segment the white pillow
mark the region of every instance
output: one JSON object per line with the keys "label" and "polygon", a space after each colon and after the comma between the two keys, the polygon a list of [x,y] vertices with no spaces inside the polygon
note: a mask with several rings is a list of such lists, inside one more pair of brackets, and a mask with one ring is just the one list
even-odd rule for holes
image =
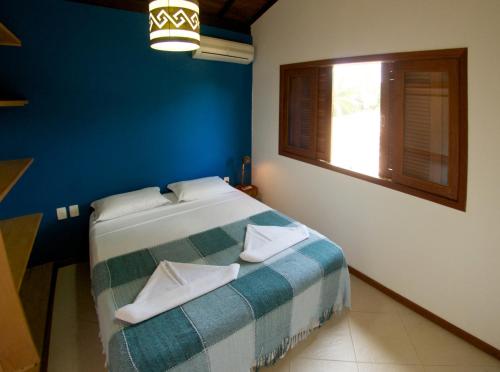
{"label": "white pillow", "polygon": [[149,187],[140,190],[109,196],[93,202],[91,206],[94,210],[95,222],[109,220],[132,213],[154,208],[171,202],[160,193],[160,187]]}
{"label": "white pillow", "polygon": [[187,181],[183,181],[170,184],[167,187],[175,193],[179,202],[184,201],[188,201],[207,198],[220,194],[235,191],[235,189],[230,186],[219,177],[206,177]]}

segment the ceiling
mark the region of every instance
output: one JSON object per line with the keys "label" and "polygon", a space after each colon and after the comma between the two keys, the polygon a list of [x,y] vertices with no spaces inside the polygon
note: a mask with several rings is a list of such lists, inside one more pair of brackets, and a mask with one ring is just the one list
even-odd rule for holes
{"label": "ceiling", "polygon": [[[199,0],[201,24],[213,26],[240,32],[250,34],[250,26],[274,4],[278,0]],[[70,0],[78,2],[138,12],[147,12],[149,0]]]}

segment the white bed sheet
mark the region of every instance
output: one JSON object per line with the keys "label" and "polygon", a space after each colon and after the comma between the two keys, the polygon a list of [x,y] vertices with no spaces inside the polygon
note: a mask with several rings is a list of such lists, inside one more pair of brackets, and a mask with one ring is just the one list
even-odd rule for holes
{"label": "white bed sheet", "polygon": [[206,199],[180,203],[171,195],[166,195],[172,203],[149,210],[136,213],[107,221],[95,222],[92,214],[90,218],[89,238],[90,244],[90,259],[91,267],[102,261],[138,250],[155,246],[179,239],[213,228],[231,223],[271,209],[269,207],[253,198],[239,191],[234,191]]}

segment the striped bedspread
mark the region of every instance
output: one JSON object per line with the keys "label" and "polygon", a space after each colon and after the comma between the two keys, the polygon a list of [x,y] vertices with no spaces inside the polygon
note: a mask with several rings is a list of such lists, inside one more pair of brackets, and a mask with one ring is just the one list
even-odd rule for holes
{"label": "striped bedspread", "polygon": [[292,347],[333,315],[350,306],[350,291],[347,265],[341,248],[313,231],[308,239],[262,263],[252,264],[239,261],[247,224],[283,226],[294,225],[294,221],[272,209],[239,221],[157,246],[108,259],[95,265],[92,271],[93,292],[95,299],[106,303],[113,310],[133,301],[161,260],[218,265],[226,265],[236,262],[241,264],[238,279],[214,291],[132,327],[115,319],[108,345],[108,368],[112,371],[175,371],[248,372],[251,368],[272,364]]}

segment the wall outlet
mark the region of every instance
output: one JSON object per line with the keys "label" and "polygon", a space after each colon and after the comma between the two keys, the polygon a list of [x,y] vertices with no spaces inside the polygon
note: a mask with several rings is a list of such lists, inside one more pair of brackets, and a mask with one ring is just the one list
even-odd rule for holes
{"label": "wall outlet", "polygon": [[79,215],[79,206],[77,205],[73,205],[69,206],[69,213],[70,217],[78,217]]}
{"label": "wall outlet", "polygon": [[230,181],[230,177],[226,176],[225,178],[224,176],[224,182],[228,183],[229,185]]}
{"label": "wall outlet", "polygon": [[61,207],[56,209],[57,219],[60,220],[67,219],[67,212],[66,207]]}

